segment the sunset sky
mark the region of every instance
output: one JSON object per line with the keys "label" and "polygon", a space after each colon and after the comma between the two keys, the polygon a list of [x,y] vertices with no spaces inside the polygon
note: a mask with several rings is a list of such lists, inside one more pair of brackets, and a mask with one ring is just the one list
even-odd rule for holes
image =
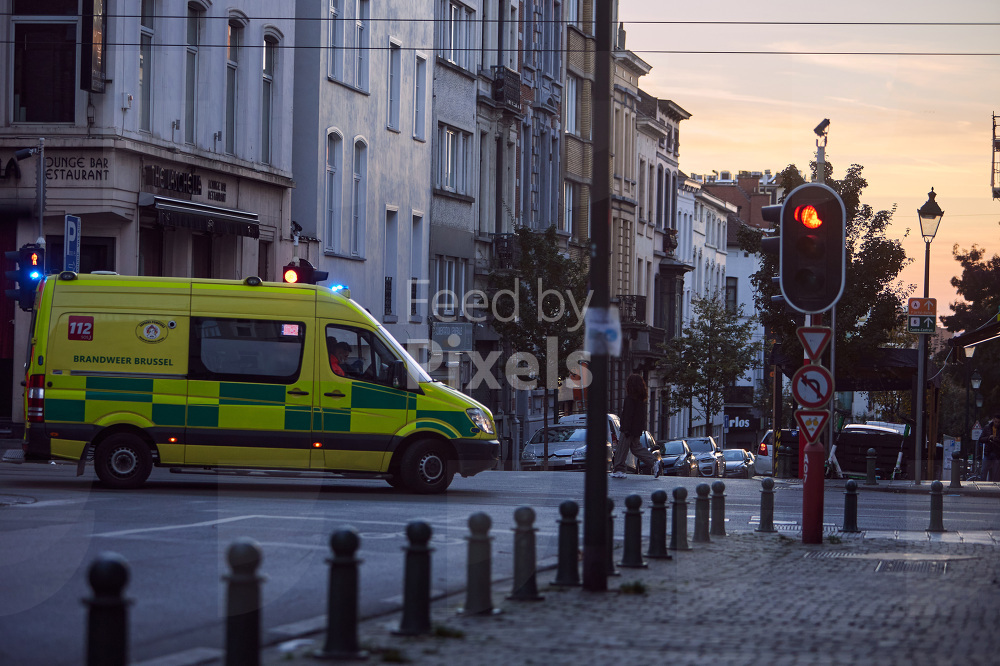
{"label": "sunset sky", "polygon": [[[992,113],[1000,113],[1000,2],[996,0],[954,0],[945,3],[926,0],[843,0],[833,3],[776,0],[766,3],[724,0],[701,4],[642,0],[620,0],[619,17],[627,32],[627,46],[654,67],[639,83],[648,93],[675,101],[693,115],[681,125],[681,167],[687,174],[745,170],[778,172],[791,162],[804,171],[816,154],[814,128],[824,117],[831,120],[826,158],[839,179],[851,163],[862,164],[869,185],[862,200],[879,210],[898,205],[888,235],[900,239],[912,263],[902,274],[903,282],[917,286],[912,296],[923,296],[924,249],[916,214],[932,185],[945,215],[931,248],[930,296],[938,299],[938,314],[948,314],[957,295],[948,280],[961,271],[951,252],[954,244],[966,249],[976,242],[991,255],[1000,253],[1000,200],[991,199]],[[819,25],[761,25],[748,22],[815,22]],[[897,55],[838,55],[858,52],[889,52]],[[901,53],[978,54],[985,55],[905,55]],[[769,54],[711,53],[728,51],[755,51]],[[655,22],[706,21],[706,25]],[[856,23],[893,23],[897,25],[860,25]],[[838,53],[812,56],[802,52]]]}

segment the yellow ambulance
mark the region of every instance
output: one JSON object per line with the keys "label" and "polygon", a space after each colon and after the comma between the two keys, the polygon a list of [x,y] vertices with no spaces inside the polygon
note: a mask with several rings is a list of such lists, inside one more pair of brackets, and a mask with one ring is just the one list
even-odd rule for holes
{"label": "yellow ambulance", "polygon": [[467,476],[492,468],[500,456],[495,426],[490,410],[467,396],[431,378],[394,338],[345,292],[320,286],[265,283],[255,276],[241,281],[66,273],[47,277],[36,294],[25,383],[25,461],[76,460],[79,475],[90,458],[102,483],[113,488],[140,488],[155,465],[172,469],[265,470],[276,473],[312,472],[383,477],[390,485],[418,493],[444,492],[456,473]]}

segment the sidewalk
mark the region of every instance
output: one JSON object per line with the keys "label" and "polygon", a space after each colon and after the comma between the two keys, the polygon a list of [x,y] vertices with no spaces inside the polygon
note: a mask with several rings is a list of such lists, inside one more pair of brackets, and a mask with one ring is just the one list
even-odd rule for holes
{"label": "sidewalk", "polygon": [[[492,603],[503,612],[489,617],[465,617],[455,612],[464,602],[464,594],[441,599],[431,609],[437,636],[403,638],[390,633],[399,626],[400,612],[360,623],[360,645],[371,653],[368,661],[436,665],[507,666],[511,664],[689,664],[993,664],[1000,644],[1000,533],[981,532],[933,534],[909,532],[852,535],[829,533],[822,545],[803,545],[798,535],[744,533],[714,538],[711,544],[693,544],[693,551],[674,553],[672,561],[651,560],[647,569],[621,569],[621,576],[608,578],[608,593],[550,586],[555,570],[538,573],[538,586],[543,602],[509,602],[510,580],[495,584]],[[323,645],[325,633],[318,632],[265,649],[264,665],[317,663],[308,653]]]}
{"label": "sidewalk", "polygon": [[[859,493],[871,491],[926,495],[930,493],[932,481],[923,480],[920,485],[915,485],[912,480],[891,480],[879,479],[876,485],[866,485],[864,480],[857,480],[857,486]],[[952,489],[950,479],[941,479],[944,495],[960,495],[972,497],[991,497],[1000,499],[1000,483],[992,481],[961,481],[961,489]],[[775,487],[796,488],[801,489],[803,483],[802,479],[775,479]],[[837,488],[844,489],[847,479],[824,479],[824,485],[826,489]]]}

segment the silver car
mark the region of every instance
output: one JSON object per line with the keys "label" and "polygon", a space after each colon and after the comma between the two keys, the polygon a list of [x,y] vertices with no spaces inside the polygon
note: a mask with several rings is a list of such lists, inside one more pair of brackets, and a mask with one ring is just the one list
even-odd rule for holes
{"label": "silver car", "polygon": [[[548,451],[547,466],[549,470],[583,469],[585,465],[587,427],[554,425],[548,427]],[[520,463],[522,470],[533,470],[544,469],[545,455],[545,428],[540,428],[532,436],[522,450]],[[607,460],[610,465],[612,458],[612,449],[610,441],[607,441]]]}

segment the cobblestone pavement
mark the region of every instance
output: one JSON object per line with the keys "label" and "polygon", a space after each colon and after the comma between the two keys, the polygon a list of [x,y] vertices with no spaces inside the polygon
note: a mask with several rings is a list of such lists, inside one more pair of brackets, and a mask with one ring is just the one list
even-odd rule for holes
{"label": "cobblestone pavement", "polygon": [[[437,636],[401,637],[391,634],[399,625],[400,613],[361,622],[358,635],[372,662],[399,662],[426,665],[506,666],[512,664],[706,664],[993,664],[1000,646],[1000,534],[982,532],[929,535],[924,532],[828,535],[822,545],[803,545],[798,534],[733,534],[673,555],[672,561],[652,560],[646,569],[621,569],[621,576],[608,578],[609,591],[601,593],[551,586],[555,571],[539,572],[538,583],[543,602],[508,602],[511,581],[494,585],[492,601],[503,612],[489,617],[465,617],[456,612],[464,602],[463,594],[436,601],[431,614]],[[316,663],[309,654],[324,643],[321,632],[264,650],[264,664]]]}

